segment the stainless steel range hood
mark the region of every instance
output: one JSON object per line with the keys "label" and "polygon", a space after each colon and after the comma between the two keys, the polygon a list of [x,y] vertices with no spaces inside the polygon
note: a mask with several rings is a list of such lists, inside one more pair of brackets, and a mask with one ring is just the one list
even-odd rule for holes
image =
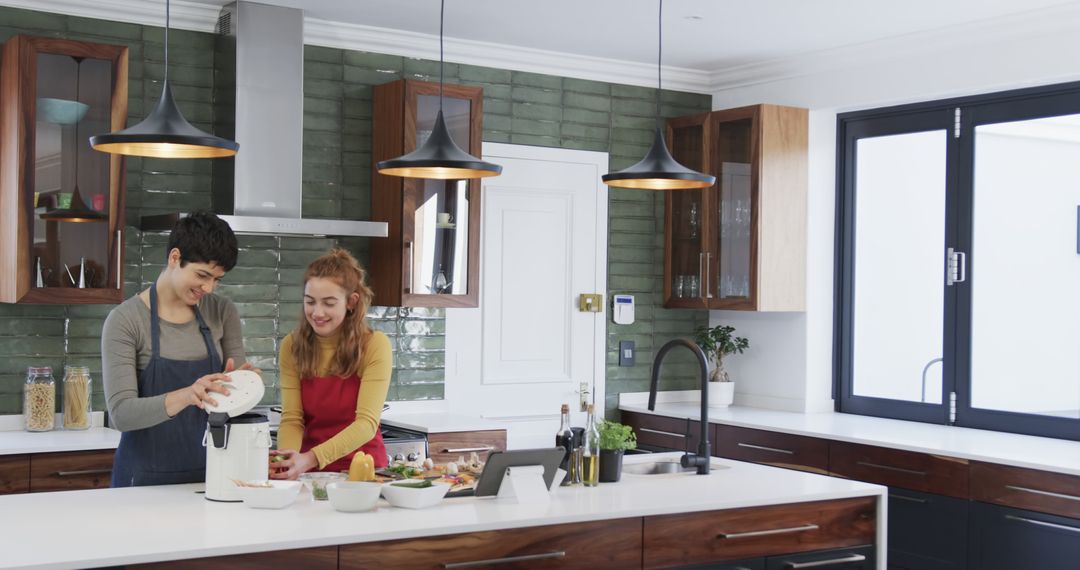
{"label": "stainless steel range hood", "polygon": [[[351,236],[386,237],[388,230],[386,222],[302,218],[303,90],[303,12],[297,9],[239,1],[225,6],[220,14],[215,49],[214,121],[216,134],[241,142],[242,150],[233,158],[215,160],[213,167],[212,205],[214,209],[237,233],[314,236]],[[181,213],[143,217],[143,230],[168,230]]]}

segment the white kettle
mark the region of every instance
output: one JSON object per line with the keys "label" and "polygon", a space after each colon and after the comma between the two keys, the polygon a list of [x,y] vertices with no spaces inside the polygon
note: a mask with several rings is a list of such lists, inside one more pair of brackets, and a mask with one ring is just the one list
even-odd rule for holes
{"label": "white kettle", "polygon": [[203,443],[207,450],[206,465],[206,485],[205,498],[209,500],[237,502],[241,500],[235,481],[268,480],[268,450],[271,446],[270,428],[268,419],[265,415],[247,412],[260,402],[264,392],[264,386],[259,375],[248,370],[239,370],[228,373],[231,379],[223,384],[230,392],[229,397],[214,393],[217,405],[205,407],[209,417]]}

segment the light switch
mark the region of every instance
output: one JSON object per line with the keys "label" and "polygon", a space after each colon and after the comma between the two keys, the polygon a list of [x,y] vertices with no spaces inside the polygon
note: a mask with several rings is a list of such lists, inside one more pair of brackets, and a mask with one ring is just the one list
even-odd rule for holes
{"label": "light switch", "polygon": [[635,342],[628,340],[619,342],[619,366],[634,366],[635,362]]}

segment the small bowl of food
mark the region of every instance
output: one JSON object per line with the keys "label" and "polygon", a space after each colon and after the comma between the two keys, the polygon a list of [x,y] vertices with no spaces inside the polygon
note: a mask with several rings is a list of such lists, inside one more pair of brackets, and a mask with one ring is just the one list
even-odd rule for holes
{"label": "small bowl of food", "polygon": [[326,489],[331,506],[337,511],[346,512],[361,512],[373,509],[380,496],[382,485],[373,482],[351,481],[336,481],[327,484]]}
{"label": "small bowl of food", "polygon": [[307,484],[311,491],[313,500],[323,501],[328,500],[328,495],[326,489],[326,485],[333,482],[346,480],[346,474],[334,472],[308,472],[300,475],[299,479]]}
{"label": "small bowl of food", "polygon": [[426,508],[440,503],[451,487],[448,483],[434,482],[430,480],[406,480],[387,483],[382,486],[382,495],[392,506],[413,509]]}
{"label": "small bowl of food", "polygon": [[299,481],[269,480],[260,480],[258,481],[237,481],[239,496],[246,505],[253,508],[280,509],[291,505],[295,500],[302,486]]}

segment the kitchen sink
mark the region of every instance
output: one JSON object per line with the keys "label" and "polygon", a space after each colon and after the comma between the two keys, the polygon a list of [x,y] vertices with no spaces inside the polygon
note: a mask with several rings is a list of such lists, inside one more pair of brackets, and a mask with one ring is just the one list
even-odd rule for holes
{"label": "kitchen sink", "polygon": [[[682,467],[679,461],[664,460],[660,461],[641,463],[624,464],[623,469],[624,473],[639,475],[655,475],[689,473],[696,473],[697,467],[692,467],[686,468]],[[710,470],[727,469],[729,466],[714,463],[710,465]]]}

